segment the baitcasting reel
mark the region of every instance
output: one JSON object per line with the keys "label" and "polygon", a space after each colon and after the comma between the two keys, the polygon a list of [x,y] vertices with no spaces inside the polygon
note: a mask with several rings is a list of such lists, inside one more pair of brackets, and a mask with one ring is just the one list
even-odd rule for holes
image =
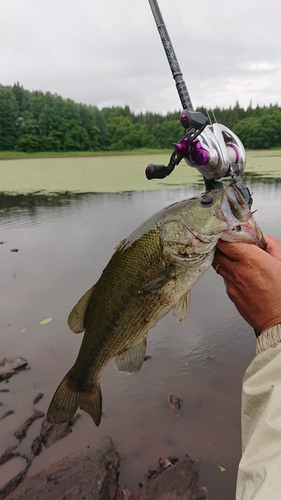
{"label": "baitcasting reel", "polygon": [[150,164],[146,169],[146,176],[149,180],[155,178],[164,178],[171,173],[177,164],[184,158],[188,165],[197,169],[204,178],[206,189],[215,189],[223,187],[220,179],[232,176],[237,187],[241,192],[249,206],[253,203],[249,192],[242,180],[237,178],[244,170],[246,162],[246,156],[243,144],[240,140],[230,129],[223,125],[216,123],[207,126],[207,117],[200,112],[185,110],[181,114],[180,121],[186,132],[183,138],[177,143],[167,166]]}

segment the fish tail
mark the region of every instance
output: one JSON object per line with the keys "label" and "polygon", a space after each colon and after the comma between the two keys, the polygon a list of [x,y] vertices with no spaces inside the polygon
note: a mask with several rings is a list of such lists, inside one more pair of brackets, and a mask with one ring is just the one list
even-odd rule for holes
{"label": "fish tail", "polygon": [[101,420],[102,408],[102,395],[99,381],[93,385],[89,388],[88,388],[80,394],[79,407],[83,410],[87,412],[92,418],[97,426],[99,426]]}
{"label": "fish tail", "polygon": [[78,407],[90,414],[97,426],[100,425],[102,408],[102,396],[99,381],[88,387],[82,389],[70,378],[71,370],[64,378],[58,387],[53,397],[47,412],[47,419],[49,423],[61,424],[70,420],[74,415]]}

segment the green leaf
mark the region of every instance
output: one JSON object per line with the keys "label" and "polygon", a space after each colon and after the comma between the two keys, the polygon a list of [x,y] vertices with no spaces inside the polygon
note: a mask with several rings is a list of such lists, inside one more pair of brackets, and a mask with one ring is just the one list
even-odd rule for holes
{"label": "green leaf", "polygon": [[220,466],[218,466],[221,472],[225,472],[226,470],[224,467]]}
{"label": "green leaf", "polygon": [[53,320],[52,319],[51,317],[47,318],[46,318],[40,321],[40,325],[44,325],[49,323]]}

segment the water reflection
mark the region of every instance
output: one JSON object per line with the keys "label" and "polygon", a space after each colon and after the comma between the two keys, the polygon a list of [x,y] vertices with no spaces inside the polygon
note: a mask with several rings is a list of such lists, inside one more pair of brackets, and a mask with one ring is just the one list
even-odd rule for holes
{"label": "water reflection", "polygon": [[251,172],[244,172],[242,176],[243,181],[247,184],[250,182],[253,183],[278,184],[280,184],[281,180],[281,177],[265,174],[267,173]]}
{"label": "water reflection", "polygon": [[[140,373],[133,375],[117,374],[111,362],[102,373],[101,385],[104,398],[104,413],[101,426],[97,429],[89,416],[84,413],[69,436],[47,449],[34,461],[30,473],[48,465],[74,451],[83,450],[107,434],[111,435],[124,458],[121,463],[121,484],[135,490],[145,470],[154,466],[160,456],[174,455],[182,459],[186,453],[202,460],[202,481],[207,484],[211,497],[217,500],[231,500],[234,496],[235,480],[240,451],[240,395],[243,373],[254,355],[255,335],[238,314],[226,295],[221,278],[210,269],[193,289],[190,315],[183,327],[178,327],[172,313],[163,318],[150,333],[148,339],[148,354],[152,356],[144,365]],[[1,264],[1,290],[0,357],[19,355],[27,358],[31,369],[12,378],[7,386],[11,392],[1,394],[1,413],[13,408],[14,414],[2,421],[0,454],[16,442],[12,433],[33,411],[33,398],[41,391],[45,397],[37,404],[39,410],[46,411],[54,390],[75,359],[81,342],[81,336],[75,335],[67,328],[66,319],[72,307],[81,296],[98,278],[111,256],[115,245],[148,217],[170,203],[199,194],[203,188],[190,187],[173,191],[82,194],[0,196],[1,241],[6,241],[0,246]],[[262,229],[281,238],[281,231],[277,215],[281,209],[280,183],[260,183],[254,177],[247,180],[254,197],[255,216]],[[36,422],[21,445],[21,452],[29,453],[32,440],[40,431],[40,422]],[[171,411],[167,399],[170,393],[180,394],[184,402],[180,411]],[[54,318],[49,325],[40,326],[40,320],[46,317]],[[217,466],[223,465],[227,470],[224,476]],[[19,248],[17,253],[9,252],[13,248]]]}

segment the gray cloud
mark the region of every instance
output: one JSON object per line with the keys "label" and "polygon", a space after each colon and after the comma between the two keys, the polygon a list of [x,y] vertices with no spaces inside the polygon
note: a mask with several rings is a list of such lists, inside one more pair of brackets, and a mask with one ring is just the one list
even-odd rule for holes
{"label": "gray cloud", "polygon": [[[172,111],[180,108],[180,103],[150,8],[148,0],[39,0],[2,0],[0,24],[0,84],[11,85],[18,80],[26,89],[48,91],[76,101],[95,105],[99,107],[128,104],[133,111]],[[203,105],[227,107],[237,102],[247,107],[251,100],[253,105],[281,104],[281,64],[280,60],[281,46],[280,28],[281,4],[279,0],[264,2],[260,0],[236,0],[235,4],[216,0],[201,0],[200,4],[185,0],[158,0],[165,21],[190,93],[194,106]]]}

